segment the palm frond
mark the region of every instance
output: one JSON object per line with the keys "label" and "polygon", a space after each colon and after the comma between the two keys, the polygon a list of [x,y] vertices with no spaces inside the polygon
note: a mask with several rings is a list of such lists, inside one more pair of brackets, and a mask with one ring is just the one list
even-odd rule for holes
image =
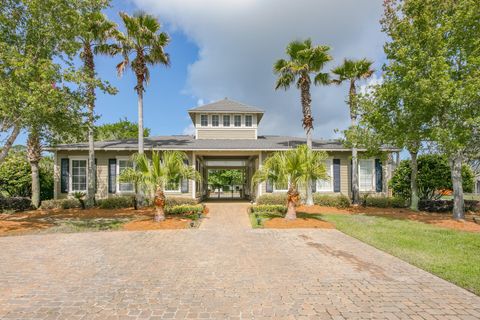
{"label": "palm frond", "polygon": [[310,49],[312,44],[311,39],[307,39],[303,41],[296,40],[291,42],[287,45],[286,52],[286,54],[289,56],[291,60],[298,60],[299,56],[299,52],[300,53],[304,50]]}
{"label": "palm frond", "polygon": [[327,85],[331,83],[333,81],[331,81],[329,73],[319,73],[315,76],[314,81],[315,85]]}
{"label": "palm frond", "polygon": [[295,76],[293,73],[289,72],[285,72],[277,79],[275,89],[284,88],[282,89],[287,90],[290,86],[295,80]]}
{"label": "palm frond", "polygon": [[121,77],[128,66],[129,63],[128,56],[126,56],[125,59],[120,62],[116,67],[117,71],[117,75],[120,77]]}

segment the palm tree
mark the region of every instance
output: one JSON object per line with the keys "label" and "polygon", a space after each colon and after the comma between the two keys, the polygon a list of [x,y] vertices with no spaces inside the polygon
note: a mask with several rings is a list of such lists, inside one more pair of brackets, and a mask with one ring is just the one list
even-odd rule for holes
{"label": "palm tree", "polygon": [[85,14],[82,18],[81,34],[78,39],[83,47],[79,57],[83,60],[84,66],[84,70],[86,77],[86,97],[88,109],[88,115],[87,119],[88,129],[88,150],[89,148],[88,172],[87,205],[92,206],[95,201],[95,194],[96,176],[94,142],[95,112],[95,89],[100,85],[96,83],[95,75],[96,77],[94,57],[95,54],[103,54],[112,55],[115,51],[115,46],[106,42],[110,39],[114,38],[117,32],[117,25],[108,20],[106,16],[98,11]]}
{"label": "palm tree", "polygon": [[284,184],[288,184],[287,199],[287,212],[285,218],[286,220],[296,220],[296,206],[300,198],[299,191],[299,187],[305,184],[313,179],[317,180],[328,179],[324,162],[327,156],[325,152],[313,151],[306,145],[301,145],[296,148],[283,152],[277,152],[267,159],[263,165],[254,175],[252,179],[254,183],[257,183],[269,181],[273,183]]}
{"label": "palm tree", "polygon": [[[165,214],[164,210],[165,202],[165,190],[167,185],[172,182],[177,183],[182,179],[186,179],[201,180],[200,174],[192,167],[184,163],[187,158],[185,152],[175,151],[165,151],[161,153],[153,150],[151,160],[144,154],[137,153],[131,158],[135,165],[135,170],[141,174],[141,179],[135,175],[131,175],[141,184],[151,189],[154,196],[153,202],[156,208],[155,216],[154,220],[157,222],[165,220]],[[124,175],[123,181],[135,182],[126,178]]]}
{"label": "palm tree", "polygon": [[[314,85],[326,85],[330,83],[328,73],[322,73],[321,71],[324,67],[326,63],[333,59],[328,52],[331,48],[327,46],[316,46],[312,47],[312,43],[310,39],[303,41],[293,41],[287,46],[286,50],[289,60],[281,59],[275,62],[273,70],[279,76],[276,83],[276,89],[282,88],[286,90],[295,82],[297,87],[301,93],[301,101],[303,116],[302,124],[306,134],[307,146],[312,149],[312,142],[313,120],[311,109],[311,98],[310,89],[312,80],[310,75],[314,75]],[[312,194],[311,181],[307,182],[307,205],[313,205],[313,198]]]}
{"label": "palm tree", "polygon": [[135,194],[133,198],[133,205],[135,210],[138,210],[138,206],[140,202],[140,194],[139,194],[141,186],[143,183],[144,179],[144,175],[139,171],[134,168],[127,168],[123,170],[122,171],[119,177],[119,181],[122,182],[132,183]]}
{"label": "palm tree", "polygon": [[[358,113],[357,106],[357,101],[356,82],[360,80],[367,79],[373,75],[374,71],[372,67],[373,62],[366,59],[355,60],[345,59],[342,65],[332,70],[332,73],[338,76],[338,79],[333,79],[332,82],[339,85],[349,80],[349,90],[348,103],[350,110],[351,128],[354,129],[357,124],[357,117]],[[353,143],[352,148],[352,202],[354,205],[358,205],[360,200],[359,193],[358,168],[358,152],[356,143]]]}
{"label": "palm tree", "polygon": [[[123,56],[123,60],[117,66],[117,71],[120,77],[123,74],[126,68],[130,67],[136,75],[137,83],[135,87],[138,97],[138,150],[139,154],[144,154],[143,106],[143,94],[145,90],[144,83],[148,84],[150,76],[148,66],[152,66],[156,64],[169,65],[169,56],[164,50],[170,41],[168,34],[164,32],[159,32],[161,27],[160,24],[154,16],[144,13],[139,13],[131,16],[121,11],[120,15],[126,28],[126,34],[121,33],[117,36],[120,45],[119,52]],[[129,59],[131,55],[134,55],[133,61]]]}

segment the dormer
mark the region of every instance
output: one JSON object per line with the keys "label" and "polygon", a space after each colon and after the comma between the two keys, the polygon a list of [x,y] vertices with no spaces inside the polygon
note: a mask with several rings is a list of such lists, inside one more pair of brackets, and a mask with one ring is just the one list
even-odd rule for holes
{"label": "dormer", "polygon": [[195,139],[257,139],[257,134],[258,126],[265,112],[255,107],[250,106],[225,98],[225,99],[194,108],[188,111],[195,128]]}

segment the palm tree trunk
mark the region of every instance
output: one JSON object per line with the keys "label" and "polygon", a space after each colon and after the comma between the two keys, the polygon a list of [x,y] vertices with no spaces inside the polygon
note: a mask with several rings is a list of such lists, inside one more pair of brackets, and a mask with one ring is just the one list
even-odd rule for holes
{"label": "palm tree trunk", "polygon": [[[356,141],[353,141],[352,146],[352,204],[356,206],[360,204],[359,178],[358,169],[358,151]],[[357,116],[356,105],[356,93],[355,80],[350,80],[349,97],[350,117],[351,121],[350,128],[353,129],[357,126],[356,121]]]}
{"label": "palm tree trunk", "polygon": [[462,175],[461,173],[462,169],[462,156],[460,152],[458,152],[452,157],[451,162],[451,174],[453,189],[453,218],[457,220],[461,220],[465,218],[465,214],[464,199]]}
{"label": "palm tree trunk", "polygon": [[40,205],[40,183],[39,168],[39,164],[41,157],[41,147],[39,134],[36,128],[31,128],[27,141],[27,155],[31,168],[32,187],[31,188],[32,193],[31,198],[32,203],[33,207],[38,208]]}
{"label": "palm tree trunk", "polygon": [[93,83],[95,75],[94,71],[95,69],[93,53],[91,49],[90,43],[85,43],[84,48],[84,62],[85,70],[90,81],[87,85],[88,122],[88,184],[86,202],[87,207],[92,207],[95,203],[96,168],[95,161],[94,138],[94,119],[95,97],[95,87]]}
{"label": "palm tree trunk", "polygon": [[20,126],[14,124],[13,129],[10,135],[7,139],[3,147],[1,148],[0,153],[0,164],[2,163],[7,156],[10,149],[15,141],[21,130],[20,131]]}
{"label": "palm tree trunk", "polygon": [[[306,75],[302,75],[300,82],[301,95],[301,99],[303,115],[303,125],[306,135],[306,144],[311,150],[313,145],[312,139],[313,131],[313,119],[311,109],[310,78],[308,74]],[[312,179],[307,179],[306,184],[306,205],[310,206],[314,204],[313,200],[312,187]]]}
{"label": "palm tree trunk", "polygon": [[156,210],[155,212],[154,221],[157,222],[164,221],[165,219],[165,214],[164,210],[165,202],[165,195],[163,189],[159,186],[157,186],[155,196],[154,202]]}
{"label": "palm tree trunk", "polygon": [[418,171],[418,164],[417,160],[418,152],[415,148],[415,151],[408,151],[410,152],[411,160],[411,192],[412,190],[410,209],[416,211],[418,211],[419,195],[418,185],[417,181]]}
{"label": "palm tree trunk", "polygon": [[143,115],[143,91],[139,91],[138,94],[138,150],[139,154],[143,154],[144,152],[144,142]]}
{"label": "palm tree trunk", "polygon": [[288,191],[287,194],[287,212],[285,218],[287,220],[295,220],[296,218],[296,206],[298,202],[299,198],[299,194],[296,188],[297,187],[291,186]]}

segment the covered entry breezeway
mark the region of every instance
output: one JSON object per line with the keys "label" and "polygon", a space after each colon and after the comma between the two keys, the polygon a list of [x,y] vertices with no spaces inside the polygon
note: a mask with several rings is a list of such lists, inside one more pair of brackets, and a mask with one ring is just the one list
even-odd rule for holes
{"label": "covered entry breezeway", "polygon": [[258,167],[258,155],[252,154],[223,155],[221,154],[196,154],[196,168],[200,173],[202,177],[202,181],[196,185],[197,196],[204,200],[212,200],[216,199],[229,200],[249,200],[255,195],[255,191],[251,181],[254,173]]}

